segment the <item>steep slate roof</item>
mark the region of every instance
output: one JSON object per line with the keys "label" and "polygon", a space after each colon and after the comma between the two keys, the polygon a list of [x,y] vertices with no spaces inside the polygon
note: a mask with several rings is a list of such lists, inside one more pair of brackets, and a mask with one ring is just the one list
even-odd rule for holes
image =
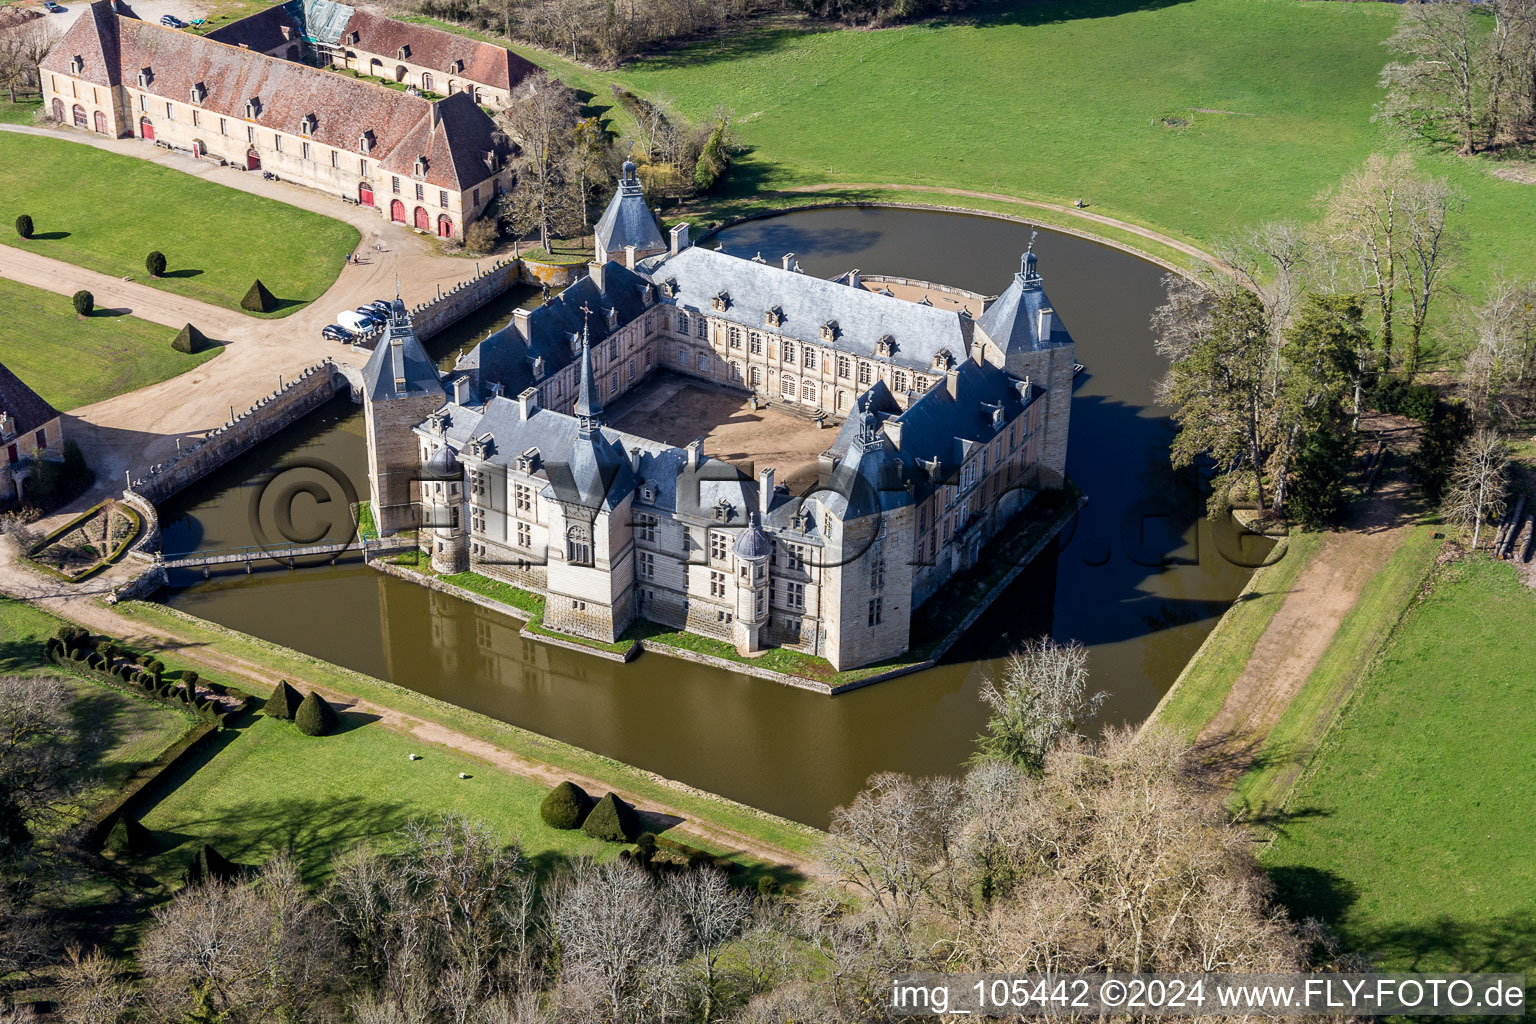
{"label": "steep slate roof", "polygon": [[[287,43],[300,43],[304,34],[303,24],[283,5],[277,5],[209,32],[205,37],[233,46],[244,46],[250,49],[264,52],[275,49]],[[290,32],[286,37],[282,32],[285,28]]]}
{"label": "steep slate roof", "polygon": [[639,251],[668,248],[661,227],[654,213],[647,204],[632,161],[626,161],[619,182],[619,187],[594,229],[596,243],[610,256],[617,259],[623,256],[626,246],[632,245]]}
{"label": "steep slate roof", "polygon": [[392,398],[431,394],[445,397],[446,390],[433,364],[405,318],[403,304],[397,299],[394,305],[394,311],[384,337],[380,339],[364,368],[365,398],[381,402]]}
{"label": "steep slate roof", "polygon": [[142,69],[151,71],[150,90],[179,103],[189,103],[192,87],[200,83],[206,91],[202,110],[244,120],[246,102],[255,98],[261,105],[254,123],[298,135],[305,115],[315,116],[314,141],[345,151],[357,152],[361,135],[371,133],[370,159],[380,161],[388,170],[410,173],[418,156],[427,156],[426,180],[437,187],[459,190],[491,177],[482,154],[495,149],[499,158],[511,149],[468,95],[450,97],[438,103],[441,124],[432,127],[429,100],[214,40],[111,14],[108,0],[96,0],[41,63],[42,70],[68,74],[71,57],[83,56],[83,79],[104,85],[133,82]]}
{"label": "steep slate roof", "polygon": [[[537,69],[533,64],[503,48],[426,26],[407,23],[361,11],[355,11],[342,31],[341,45],[389,57],[394,57],[402,46],[409,46],[408,62],[448,74],[454,60],[463,60],[464,70],[455,74],[478,83],[509,91]],[[352,43],[353,33],[358,34],[358,42]]]}
{"label": "steep slate roof", "polygon": [[1071,344],[1072,339],[1058,316],[1052,316],[1052,330],[1047,338],[1039,338],[1038,319],[1040,310],[1051,308],[1039,274],[1036,255],[1031,250],[1025,254],[1020,272],[1016,273],[1007,289],[985,310],[976,325],[1006,354],[1008,369],[1023,375],[1014,356],[1048,347]]}
{"label": "steep slate roof", "polygon": [[[957,361],[965,358],[973,324],[956,311],[946,311],[696,246],[672,256],[662,255],[643,261],[641,267],[658,283],[677,282],[676,306],[707,313],[748,327],[770,330],[807,343],[825,344],[819,333],[824,323],[835,320],[838,333],[832,344],[838,350],[873,358],[877,341],[889,334],[896,344],[893,363],[931,374],[934,355],[946,348]],[[775,306],[782,310],[785,322],[778,328],[764,328],[764,314]],[[714,298],[723,291],[730,301],[724,311],[713,310]]]}
{"label": "steep slate roof", "polygon": [[15,419],[15,431],[17,435],[24,435],[41,427],[60,415],[54,408],[4,366],[0,363],[0,413],[8,414]]}

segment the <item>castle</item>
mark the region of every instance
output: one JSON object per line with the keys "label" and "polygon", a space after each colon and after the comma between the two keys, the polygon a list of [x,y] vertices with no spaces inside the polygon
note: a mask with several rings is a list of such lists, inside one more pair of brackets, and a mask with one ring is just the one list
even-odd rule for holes
{"label": "castle", "polygon": [[[481,342],[441,376],[414,335],[401,303],[366,366],[364,396],[372,509],[381,531],[415,529],[437,572],[474,571],[543,595],[547,628],[611,643],[639,617],[726,641],[746,655],[781,646],[825,657],[838,671],[898,656],[909,647],[912,613],[953,575],[975,564],[986,541],[1027,510],[1040,489],[1063,486],[1074,362],[1072,340],[1047,301],[1032,246],[1009,285],[977,315],[903,297],[854,272],[826,281],[801,272],[790,255],[777,264],[691,245],[685,223],[666,234],[646,205],[632,164],[626,164],[616,194],[598,224],[590,275]],[[665,371],[738,391],[744,398],[842,423],[819,460],[817,483],[796,495],[763,466],[754,475],[703,453],[705,437],[679,447],[613,428],[604,408]]]}
{"label": "castle", "polygon": [[[463,239],[466,226],[484,215],[513,182],[513,145],[481,106],[501,107],[534,67],[504,49],[372,15],[326,0],[292,0],[202,36],[155,25],[115,11],[113,0],[94,0],[39,65],[45,105],[55,121],[111,137],[135,137],[209,161],[276,173],[282,178],[377,210],[380,216],[444,238]],[[407,84],[408,91],[386,88],[307,61]]]}

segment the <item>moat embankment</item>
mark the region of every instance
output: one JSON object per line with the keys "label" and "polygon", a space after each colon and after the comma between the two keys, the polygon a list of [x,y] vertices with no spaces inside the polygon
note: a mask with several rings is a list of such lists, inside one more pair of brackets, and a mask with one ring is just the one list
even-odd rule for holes
{"label": "moat embankment", "polygon": [[[353,563],[305,570],[176,579],[170,603],[189,612],[734,799],[819,825],[876,770],[953,771],[967,756],[986,716],[976,696],[981,681],[1020,640],[1046,631],[1089,644],[1095,685],[1112,693],[1103,721],[1138,722],[1146,716],[1244,584],[1249,572],[1219,552],[1192,479],[1169,469],[1167,449],[1173,426],[1151,396],[1163,366],[1153,352],[1146,317],[1161,300],[1162,269],[1114,249],[1043,230],[1036,246],[1055,307],[1078,340],[1078,359],[1088,367],[1075,392],[1069,472],[1091,498],[1075,528],[1024,572],[938,667],[833,698],[648,653],[622,666],[523,638],[510,618]],[[996,293],[1014,271],[1031,230],[1024,225],[978,217],[903,210],[836,209],[749,222],[708,241],[747,256],[795,252],[806,271],[827,277],[854,267]],[[249,514],[272,467],[303,458],[331,463],[362,482],[362,416],[342,400],[173,500],[163,510],[167,552],[250,543]],[[433,348],[447,357],[485,334],[491,311],[441,337]],[[1241,547],[1228,535],[1220,544],[1230,554]],[[1251,542],[1247,561],[1263,553]]]}

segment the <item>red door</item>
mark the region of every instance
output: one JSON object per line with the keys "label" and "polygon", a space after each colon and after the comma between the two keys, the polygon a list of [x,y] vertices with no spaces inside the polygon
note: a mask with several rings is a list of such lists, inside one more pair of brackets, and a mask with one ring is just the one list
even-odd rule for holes
{"label": "red door", "polygon": [[440,215],[438,219],[438,233],[441,238],[451,238],[453,233],[453,227],[451,219],[446,215]]}
{"label": "red door", "polygon": [[154,128],[151,121],[146,116],[140,119],[140,125],[141,137],[146,140],[153,141],[155,138]]}
{"label": "red door", "polygon": [[88,127],[87,116],[83,106],[75,104],[72,111],[74,125],[78,128],[84,129]]}
{"label": "red door", "polygon": [[369,184],[365,182],[359,185],[358,199],[360,204],[366,206],[374,206],[374,200],[373,190]]}
{"label": "red door", "polygon": [[248,150],[246,159],[247,161],[247,169],[252,171],[260,169],[261,165],[259,154],[252,148]]}
{"label": "red door", "polygon": [[393,222],[402,224],[406,223],[406,212],[402,201],[397,199],[392,201],[390,208],[390,214]]}
{"label": "red door", "polygon": [[101,111],[94,112],[94,120],[96,132],[104,135],[108,134],[107,122],[105,114]]}
{"label": "red door", "polygon": [[430,216],[426,209],[418,206],[415,210],[414,219],[415,227],[420,230],[425,231],[430,231]]}
{"label": "red door", "polygon": [[19,454],[17,444],[10,444],[7,450],[7,459],[9,464],[16,464],[19,460]]}

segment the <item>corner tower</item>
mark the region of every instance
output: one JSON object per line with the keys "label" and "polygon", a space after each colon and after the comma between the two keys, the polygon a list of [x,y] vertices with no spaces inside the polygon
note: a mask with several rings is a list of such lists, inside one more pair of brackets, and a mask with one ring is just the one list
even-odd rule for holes
{"label": "corner tower", "polygon": [[[618,183],[618,190],[595,227],[595,260],[600,266],[614,259],[632,268],[641,259],[667,251],[668,245],[655,214],[647,205],[634,163],[626,159]],[[634,260],[626,258],[629,247],[634,249]]]}
{"label": "corner tower", "polygon": [[396,295],[385,337],[380,341],[364,367],[363,400],[365,415],[370,499],[376,524],[381,534],[415,527],[420,494],[417,482],[422,462],[413,428],[445,403],[447,394],[436,369],[414,333],[404,303]]}

